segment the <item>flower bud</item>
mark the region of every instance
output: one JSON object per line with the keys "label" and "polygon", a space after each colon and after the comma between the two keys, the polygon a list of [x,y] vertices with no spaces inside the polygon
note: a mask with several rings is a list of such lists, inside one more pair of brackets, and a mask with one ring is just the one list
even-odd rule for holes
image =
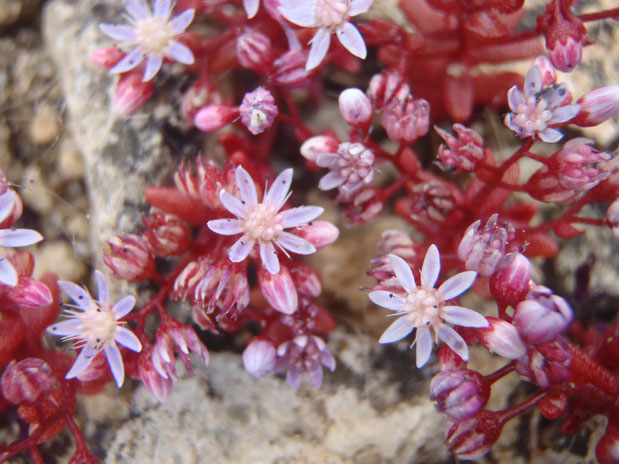
{"label": "flower bud", "polygon": [[290,272],[295,286],[300,294],[311,297],[317,297],[320,295],[322,288],[319,275],[308,265],[301,261],[294,261],[290,266]]}
{"label": "flower bud", "polygon": [[548,48],[550,60],[557,69],[563,72],[572,72],[581,61],[582,55],[582,51],[584,44],[584,40],[578,40],[571,36],[567,35],[554,41],[552,48]]}
{"label": "flower bud", "polygon": [[563,298],[552,294],[550,290],[542,286],[537,286],[529,294],[526,300],[520,302],[516,308],[514,316],[513,323],[527,341],[536,344],[548,343],[565,331],[571,322],[573,317],[571,308]]}
{"label": "flower bud", "polygon": [[560,392],[560,393],[553,394],[543,399],[540,403],[540,411],[545,418],[550,420],[558,418],[566,412],[568,405],[568,396],[564,393]]}
{"label": "flower bud", "polygon": [[191,235],[189,229],[174,215],[156,212],[152,212],[150,217],[143,219],[144,225],[148,228],[142,233],[156,256],[170,256],[179,254],[188,248],[191,241]]}
{"label": "flower bud", "polygon": [[176,380],[175,361],[174,353],[177,353],[184,365],[188,373],[193,376],[193,369],[188,356],[191,352],[198,354],[206,366],[209,361],[209,353],[196,334],[193,328],[168,317],[163,322],[157,330],[156,339],[151,356],[153,365],[157,372],[164,378]]}
{"label": "flower bud", "polygon": [[384,207],[384,203],[381,194],[381,189],[374,187],[366,187],[361,190],[353,194],[354,198],[345,212],[346,217],[350,220],[353,225],[359,225],[368,223],[377,219]]}
{"label": "flower bud", "polygon": [[507,359],[517,359],[522,357],[526,352],[526,347],[521,338],[515,326],[499,318],[491,317],[486,317],[491,327],[477,329],[477,332],[483,345],[492,352]]}
{"label": "flower bud", "polygon": [[153,349],[152,345],[145,346],[143,342],[143,348],[138,358],[138,367],[140,378],[146,387],[156,399],[164,403],[171,392],[174,380],[172,376],[164,377],[155,369],[152,359],[152,353]]}
{"label": "flower bud", "polygon": [[446,444],[450,452],[456,455],[458,458],[466,460],[475,460],[480,458],[489,451],[490,447],[496,442],[500,435],[504,424],[501,421],[497,412],[483,410],[477,415],[464,421],[453,424],[446,433]]}
{"label": "flower bud", "polygon": [[8,187],[8,183],[0,181],[4,185],[0,185],[0,189],[5,190],[0,193],[0,229],[7,229],[12,228],[22,215],[23,209],[23,204],[19,195],[13,190]]}
{"label": "flower bud", "polygon": [[300,152],[306,159],[315,163],[320,155],[327,154],[336,153],[340,143],[336,137],[329,135],[321,135],[319,136],[315,136],[308,139],[301,145]]}
{"label": "flower bud", "polygon": [[380,111],[395,98],[400,99],[404,99],[410,97],[410,88],[405,79],[404,75],[398,69],[388,69],[378,74],[374,75],[370,81],[367,92],[368,96],[373,107]]}
{"label": "flower bud", "polygon": [[258,87],[255,91],[246,93],[239,108],[241,120],[250,132],[255,135],[262,133],[272,125],[278,113],[278,109],[274,99],[270,92],[262,87]]}
{"label": "flower bud", "polygon": [[339,229],[331,223],[326,221],[312,221],[312,223],[298,228],[295,232],[296,235],[310,242],[318,250],[330,245],[336,241],[339,235]]}
{"label": "flower bud", "polygon": [[435,125],[435,129],[440,136],[444,139],[447,145],[440,144],[438,156],[440,161],[440,166],[445,170],[455,170],[455,172],[470,172],[474,170],[479,162],[484,159],[483,139],[477,132],[460,124],[454,124],[453,128],[459,137],[455,137]]}
{"label": "flower bud", "polygon": [[535,59],[532,66],[537,66],[540,72],[542,80],[542,87],[546,87],[550,86],[556,82],[557,78],[556,70],[552,63],[548,57],[542,55]]}
{"label": "flower bud", "polygon": [[490,279],[490,290],[494,299],[501,304],[514,306],[525,298],[531,287],[531,265],[528,259],[520,253],[517,252],[506,255],[500,267],[500,270],[494,273]]}
{"label": "flower bud", "polygon": [[562,338],[556,338],[553,342],[540,345],[537,345],[534,349],[530,349],[527,355],[517,360],[516,367],[516,371],[521,375],[529,378],[543,389],[547,389],[552,384],[565,382],[570,376],[569,366],[571,361],[571,355],[569,347],[566,341]]}
{"label": "flower bud", "polygon": [[133,282],[145,280],[149,278],[156,271],[153,253],[147,241],[143,238],[134,234],[123,234],[112,237],[108,242],[111,250],[104,252],[103,257],[104,263],[114,274],[118,278]]}
{"label": "flower bud", "polygon": [[237,38],[236,49],[237,59],[242,66],[261,74],[267,74],[272,68],[275,57],[270,39],[265,35],[257,31],[250,30],[242,34]]}
{"label": "flower bud", "polygon": [[432,379],[430,383],[430,399],[436,402],[436,408],[447,416],[448,419],[455,422],[464,420],[473,417],[483,409],[489,399],[490,391],[490,386],[483,376],[477,372],[469,369],[461,369],[457,370],[447,370],[438,372]]}
{"label": "flower bud", "polygon": [[329,168],[330,172],[321,178],[317,187],[322,190],[329,190],[335,188],[339,188],[340,192],[344,194],[355,192],[373,181],[375,156],[371,149],[360,143],[353,143],[345,142],[340,144],[336,153],[322,154],[317,158],[316,162],[317,166]]}
{"label": "flower bud", "polygon": [[305,70],[305,66],[307,58],[306,52],[299,50],[292,50],[283,54],[274,61],[274,69],[270,77],[278,85],[289,89],[302,87],[309,83],[309,73]]}
{"label": "flower bud", "polygon": [[277,356],[277,352],[275,346],[270,340],[259,337],[255,337],[249,342],[242,355],[244,368],[251,375],[256,378],[258,378],[273,372],[275,368]]}
{"label": "flower bud", "polygon": [[356,88],[348,88],[341,93],[338,100],[340,112],[343,118],[350,126],[366,131],[370,126],[373,114],[372,106],[369,100],[363,92]]}
{"label": "flower bud", "polygon": [[402,143],[412,143],[427,133],[429,128],[430,108],[429,103],[423,99],[417,99],[415,100],[412,97],[404,99],[393,99],[389,105],[385,107],[382,116],[382,124],[391,140]]}
{"label": "flower bud", "polygon": [[2,306],[6,308],[17,308],[25,310],[30,310],[49,306],[52,302],[52,296],[48,287],[43,283],[27,277],[20,277],[15,287],[7,287],[1,296]]}
{"label": "flower bud", "polygon": [[195,82],[186,90],[181,99],[181,113],[184,119],[188,122],[193,123],[195,115],[199,109],[205,106],[209,100],[210,90],[207,81],[199,80]]}
{"label": "flower bud", "polygon": [[220,104],[211,104],[202,108],[195,114],[194,123],[197,128],[204,132],[213,132],[222,128],[233,121],[239,114],[238,109],[231,106]]}
{"label": "flower bud", "polygon": [[17,362],[14,359],[5,369],[0,382],[3,396],[12,403],[21,405],[25,404],[29,405],[33,405],[39,402],[45,396],[57,389],[60,385],[50,366],[43,360],[36,358],[27,358]]}
{"label": "flower bud", "polygon": [[298,310],[298,297],[295,285],[291,275],[287,267],[282,265],[280,268],[280,272],[276,274],[272,274],[266,269],[261,267],[258,271],[258,284],[263,295],[271,307],[285,314],[292,314]]}
{"label": "flower bud", "polygon": [[152,81],[142,82],[142,72],[128,72],[121,75],[115,87],[114,92],[113,111],[118,114],[123,115],[129,115],[134,113],[144,106],[154,93],[154,85]]}
{"label": "flower bud", "polygon": [[580,111],[571,122],[577,126],[584,127],[596,126],[609,119],[619,115],[619,85],[614,85],[596,89],[587,93],[576,102],[580,105]]}
{"label": "flower bud", "polygon": [[114,67],[125,55],[123,51],[113,45],[112,47],[106,47],[98,49],[93,53],[90,58],[92,63],[99,68],[108,69],[108,70]]}
{"label": "flower bud", "polygon": [[616,238],[619,238],[619,198],[617,198],[609,207],[606,213],[606,219],[608,223],[612,230],[613,234]]}

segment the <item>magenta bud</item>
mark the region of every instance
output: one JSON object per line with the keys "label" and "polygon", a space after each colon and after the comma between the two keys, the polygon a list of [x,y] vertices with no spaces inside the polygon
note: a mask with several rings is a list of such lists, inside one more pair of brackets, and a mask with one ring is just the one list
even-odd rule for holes
{"label": "magenta bud", "polygon": [[142,82],[142,72],[129,72],[121,75],[114,89],[114,94],[113,109],[115,113],[122,115],[129,115],[134,113],[144,106],[154,93],[154,85],[152,81]]}
{"label": "magenta bud", "polygon": [[437,132],[446,143],[439,146],[438,154],[440,165],[444,170],[453,170],[456,172],[470,172],[474,170],[479,162],[483,160],[484,156],[484,140],[477,132],[460,124],[454,124],[453,128],[458,136],[458,138],[436,126],[434,127]]}
{"label": "magenta bud", "polygon": [[430,105],[426,100],[409,98],[402,99],[397,98],[392,100],[390,104],[384,108],[381,120],[389,138],[394,141],[404,143],[412,143],[428,132],[430,117]]}
{"label": "magenta bud", "polygon": [[20,277],[15,287],[8,287],[5,291],[3,297],[3,304],[9,307],[14,307],[27,310],[40,308],[49,306],[52,302],[52,296],[48,287],[44,284],[31,278]]}
{"label": "magenta bud", "polygon": [[350,126],[366,131],[371,124],[373,113],[373,109],[369,100],[361,90],[356,88],[350,88],[343,91],[339,97],[339,106],[340,112],[343,118]]}
{"label": "magenta bud", "polygon": [[614,85],[596,89],[589,92],[580,98],[577,102],[580,106],[580,111],[571,122],[576,125],[584,127],[596,126],[609,119],[619,115],[619,85]]}
{"label": "magenta bud", "polygon": [[0,382],[3,396],[12,403],[22,405],[33,405],[39,402],[46,395],[60,387],[59,383],[50,366],[43,360],[36,358],[27,358],[17,362],[12,360],[5,369]]}
{"label": "magenta bud", "polygon": [[616,238],[619,238],[619,198],[617,198],[609,207],[606,213],[606,219],[608,223],[612,230],[613,234]]}
{"label": "magenta bud", "polygon": [[389,69],[373,76],[369,84],[367,94],[374,108],[381,110],[395,98],[404,99],[410,96],[410,88],[406,81],[402,72],[396,69]]}
{"label": "magenta bud", "polygon": [[161,376],[161,375],[154,367],[152,359],[152,345],[147,348],[143,345],[143,349],[139,356],[138,363],[138,367],[140,378],[146,387],[157,400],[164,402],[171,392],[173,384],[173,377],[169,376],[166,378]]}
{"label": "magenta bud", "polygon": [[331,223],[326,221],[313,221],[312,223],[298,228],[295,232],[295,234],[311,243],[318,250],[330,245],[336,241],[339,235],[339,229]]}
{"label": "magenta bud", "polygon": [[472,417],[482,410],[488,401],[490,393],[490,386],[483,376],[477,372],[469,369],[461,369],[457,370],[448,370],[438,372],[432,379],[430,383],[430,399],[436,402],[436,408],[447,416],[448,419],[455,422],[464,420]]}
{"label": "magenta bud", "polygon": [[249,31],[242,34],[237,38],[236,47],[237,58],[241,66],[262,74],[266,74],[272,69],[274,58],[273,48],[270,39],[265,35],[256,31]]}
{"label": "magenta bud", "polygon": [[262,87],[259,87],[252,92],[245,94],[239,109],[242,122],[252,134],[256,135],[262,133],[272,125],[278,113],[278,109],[274,99],[270,92]]}
{"label": "magenta bud", "polygon": [[291,275],[287,267],[282,265],[280,268],[280,272],[276,274],[272,274],[264,268],[260,268],[258,272],[258,282],[261,292],[271,307],[285,314],[292,314],[298,310],[298,297],[295,285]]}
{"label": "magenta bud", "polygon": [[202,108],[195,114],[194,121],[195,126],[204,132],[213,132],[222,128],[233,121],[239,114],[238,109],[227,105],[219,104],[211,104]]}
{"label": "magenta bud", "polygon": [[147,241],[143,238],[134,234],[121,234],[111,238],[108,242],[111,250],[103,252],[103,259],[105,264],[114,274],[118,278],[132,282],[146,280],[156,271],[153,253]]}
{"label": "magenta bud", "polygon": [[144,225],[148,228],[142,233],[156,256],[169,256],[179,254],[185,250],[191,242],[191,235],[189,229],[175,215],[153,212],[151,216],[143,219]]}
{"label": "magenta bud", "polygon": [[323,154],[336,153],[340,144],[340,142],[334,137],[330,135],[318,135],[320,136],[315,136],[308,139],[301,145],[300,151],[303,156],[310,161],[316,162],[319,156]]}
{"label": "magenta bud", "polygon": [[559,335],[565,331],[573,319],[572,311],[568,303],[562,298],[551,293],[550,290],[542,286],[538,286],[531,291],[526,300],[519,303],[514,314],[513,322],[525,339],[530,342],[536,344],[541,344],[551,342]]}
{"label": "magenta bud", "polygon": [[520,253],[517,252],[506,255],[500,270],[494,273],[490,279],[490,290],[494,299],[501,304],[514,306],[525,298],[532,286],[531,277],[531,265],[528,259]]}
{"label": "magenta bud", "polygon": [[480,458],[488,452],[490,448],[500,436],[503,425],[497,412],[483,410],[477,415],[464,421],[453,424],[446,433],[446,444],[449,450],[459,458],[467,460],[475,460]]}
{"label": "magenta bud", "polygon": [[[352,224],[357,225],[365,224],[376,220],[384,208],[384,201],[379,188],[373,187],[365,187],[359,191],[351,194],[354,198],[345,212],[346,216],[350,220]],[[348,195],[347,193],[340,197],[344,197]]]}
{"label": "magenta bud", "polygon": [[522,357],[526,352],[526,347],[520,336],[518,330],[510,323],[498,318],[492,317],[487,317],[490,327],[477,329],[477,332],[483,345],[489,350],[498,355],[508,359],[517,359]]}
{"label": "magenta bud", "polygon": [[125,55],[123,51],[116,47],[112,46],[98,49],[92,53],[91,57],[91,63],[100,68],[106,69],[110,69],[114,67]]}
{"label": "magenta bud", "polygon": [[555,83],[556,83],[557,77],[556,70],[549,58],[545,56],[540,56],[533,61],[533,66],[537,66],[540,72],[542,80],[542,87],[547,87]]}
{"label": "magenta bud", "polygon": [[256,337],[249,342],[242,355],[244,368],[251,376],[258,378],[268,374],[274,371],[276,363],[277,353],[275,346],[270,340],[260,337]]}
{"label": "magenta bud", "polygon": [[312,297],[317,297],[320,295],[322,288],[319,275],[308,265],[301,261],[294,261],[290,267],[290,272],[296,288],[301,295]]}
{"label": "magenta bud", "polygon": [[567,35],[556,40],[553,45],[553,48],[548,50],[550,59],[555,68],[563,72],[572,72],[581,61],[583,45],[583,40],[576,40],[574,37]]}

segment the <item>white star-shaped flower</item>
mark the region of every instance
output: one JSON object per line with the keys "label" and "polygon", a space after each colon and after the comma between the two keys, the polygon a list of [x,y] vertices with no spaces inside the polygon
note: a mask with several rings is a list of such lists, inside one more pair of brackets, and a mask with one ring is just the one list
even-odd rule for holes
{"label": "white star-shaped flower", "polygon": [[417,344],[416,353],[416,363],[419,368],[425,365],[430,357],[433,343],[431,329],[435,332],[435,343],[440,339],[464,360],[468,361],[469,354],[466,342],[456,331],[444,322],[466,327],[486,327],[490,324],[482,315],[470,309],[459,306],[450,305],[446,302],[465,292],[473,283],[477,275],[474,271],[468,271],[457,274],[446,280],[438,289],[434,288],[440,272],[440,256],[436,245],[431,245],[426,253],[421,272],[421,285],[417,285],[411,269],[404,259],[392,254],[388,257],[396,275],[397,281],[403,290],[403,294],[397,294],[391,291],[380,290],[371,292],[368,297],[376,304],[390,310],[395,311],[396,320],[388,327],[379,340],[383,344],[397,341],[405,337],[416,328],[416,338],[413,345]]}

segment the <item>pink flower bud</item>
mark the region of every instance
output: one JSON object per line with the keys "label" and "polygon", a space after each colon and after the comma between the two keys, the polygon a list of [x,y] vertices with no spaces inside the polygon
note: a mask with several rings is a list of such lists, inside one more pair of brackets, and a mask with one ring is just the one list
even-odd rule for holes
{"label": "pink flower bud", "polygon": [[498,271],[494,273],[490,279],[490,290],[494,299],[501,304],[514,306],[525,298],[532,286],[531,277],[531,265],[528,259],[523,255],[517,252],[506,255]]}
{"label": "pink flower bud", "polygon": [[596,89],[582,96],[577,102],[581,107],[580,111],[572,121],[573,124],[584,127],[596,126],[609,119],[619,115],[619,85],[614,85]]}
{"label": "pink flower bud", "polygon": [[449,429],[446,435],[446,444],[450,452],[454,454],[459,458],[467,460],[475,460],[480,458],[489,451],[490,448],[500,436],[503,426],[497,412],[483,410],[477,415],[464,421],[453,424]]}
{"label": "pink flower bud", "polygon": [[188,248],[191,241],[191,235],[187,226],[180,221],[177,216],[158,212],[152,212],[151,216],[143,219],[144,225],[148,228],[142,233],[156,256],[170,256],[179,254]]}
{"label": "pink flower bud", "polygon": [[114,67],[125,55],[123,51],[113,45],[112,47],[106,47],[98,49],[91,55],[91,62],[96,66],[100,68],[106,69],[110,69]]}
{"label": "pink flower bud", "polygon": [[606,219],[608,223],[612,230],[613,234],[616,238],[619,238],[619,198],[617,198],[609,207],[606,213]]}
{"label": "pink flower bud", "polygon": [[339,235],[339,229],[331,223],[326,221],[313,221],[312,223],[298,228],[295,232],[295,234],[311,243],[318,250],[330,245],[336,241]]}
{"label": "pink flower bud", "polygon": [[165,401],[171,392],[174,380],[172,376],[164,377],[155,369],[152,359],[153,346],[144,346],[143,342],[143,348],[138,359],[138,369],[141,380],[154,397],[161,402],[165,402]]}
{"label": "pink flower bud", "polygon": [[258,378],[267,375],[275,370],[277,356],[277,352],[275,346],[270,340],[259,337],[255,337],[249,342],[242,355],[244,368],[251,376]]}
{"label": "pink flower bud", "polygon": [[356,88],[350,88],[343,91],[339,97],[339,106],[340,112],[343,118],[350,126],[366,131],[371,123],[373,112],[372,106],[369,100],[363,92]]}
{"label": "pink flower bud", "polygon": [[540,72],[542,80],[542,87],[547,87],[555,83],[556,83],[557,77],[556,70],[549,58],[545,56],[540,56],[533,61],[533,66],[537,66]]}
{"label": "pink flower bud", "polygon": [[305,66],[307,58],[306,52],[299,50],[292,50],[283,54],[274,61],[274,69],[271,74],[271,78],[276,84],[290,89],[294,88],[303,87],[309,83],[309,73],[305,70]]}
{"label": "pink flower bud", "polygon": [[469,369],[460,369],[458,370],[448,370],[438,372],[432,379],[430,383],[430,399],[436,402],[436,408],[441,412],[445,414],[450,421],[461,421],[473,417],[483,409],[489,399],[490,391],[490,386],[483,376],[477,372]]}
{"label": "pink flower bud", "polygon": [[384,202],[379,188],[373,187],[366,187],[361,190],[353,194],[353,199],[349,206],[345,212],[346,217],[350,220],[352,224],[357,225],[365,224],[376,220],[384,208]]}
{"label": "pink flower bud", "polygon": [[103,259],[105,264],[114,274],[118,278],[133,282],[145,280],[149,278],[156,271],[153,253],[147,241],[143,238],[134,234],[121,234],[111,238],[108,242],[110,250],[103,253]]}
{"label": "pink flower bud", "polygon": [[237,38],[236,47],[237,59],[242,66],[261,74],[267,74],[272,68],[275,57],[270,39],[265,35],[257,31],[251,30],[242,34]]}
{"label": "pink flower bud", "polygon": [[291,275],[287,267],[283,265],[280,268],[280,272],[276,274],[272,274],[266,269],[261,267],[258,271],[258,284],[263,295],[271,307],[285,314],[292,314],[298,310],[298,297],[295,285]]}
{"label": "pink flower bud", "polygon": [[381,110],[395,98],[403,100],[410,96],[410,88],[405,79],[401,71],[392,68],[384,71],[379,74],[374,75],[370,81],[367,93],[370,100],[374,108]]}
{"label": "pink flower bud", "polygon": [[195,126],[204,132],[213,132],[222,128],[233,121],[238,115],[238,109],[227,105],[219,104],[211,104],[202,108],[195,114],[194,121]]}
{"label": "pink flower bud", "polygon": [[8,188],[8,181],[4,178],[4,174],[0,172],[1,175],[0,180],[0,190],[4,190],[0,194],[0,208],[2,208],[3,216],[0,220],[0,229],[7,229],[12,228],[22,215],[23,211],[23,204],[19,195],[12,189]]}
{"label": "pink flower bud", "polygon": [[303,156],[310,161],[316,162],[319,156],[323,154],[336,153],[340,144],[339,140],[331,135],[322,135],[318,136],[315,136],[308,139],[301,145],[300,151]]}
{"label": "pink flower bud", "polygon": [[499,318],[491,317],[486,317],[491,327],[477,329],[477,332],[480,337],[482,344],[489,350],[498,355],[508,359],[517,359],[523,356],[526,352],[526,347],[521,338],[515,326]]}
{"label": "pink flower bud", "polygon": [[60,385],[50,366],[42,360],[37,358],[26,358],[19,362],[11,361],[5,369],[1,381],[2,394],[5,398],[12,403],[21,405],[25,404],[30,405],[34,405],[40,401],[47,395],[58,388]]}
{"label": "pink flower bud", "polygon": [[196,114],[198,110],[206,105],[209,100],[209,97],[211,93],[208,84],[202,80],[198,80],[191,85],[184,93],[181,100],[181,113],[184,119],[188,122],[193,123]]}
{"label": "pink flower bud", "polygon": [[290,272],[296,288],[300,294],[311,297],[317,297],[320,295],[322,288],[319,275],[305,263],[301,261],[295,261],[290,266]]}
{"label": "pink flower bud", "polygon": [[164,378],[176,380],[177,378],[175,368],[176,361],[174,356],[175,352],[180,358],[189,374],[193,375],[193,369],[188,355],[192,352],[198,354],[206,366],[209,361],[209,353],[196,334],[193,328],[183,324],[172,318],[166,318],[159,327],[157,331],[156,338],[152,353],[152,363],[157,372]]}
{"label": "pink flower bud", "polygon": [[152,81],[142,82],[142,71],[138,72],[128,72],[121,75],[114,89],[114,96],[113,109],[115,113],[122,115],[129,115],[134,113],[144,106],[154,93],[154,85]]}
{"label": "pink flower bud", "polygon": [[571,361],[571,355],[569,347],[566,341],[563,338],[559,337],[550,343],[538,345],[533,349],[530,349],[527,355],[517,360],[516,367],[516,371],[521,375],[527,377],[544,389],[546,389],[552,384],[565,382],[570,376],[569,365]]}
{"label": "pink flower bud", "polygon": [[535,344],[540,344],[547,343],[553,340],[567,329],[573,318],[572,310],[566,301],[562,298],[552,294],[550,290],[542,286],[537,286],[531,291],[526,300],[519,303],[514,314],[513,324],[515,325],[526,340]]}
{"label": "pink flower bud", "polygon": [[427,133],[429,128],[430,108],[429,103],[423,99],[419,99],[413,100],[412,97],[405,99],[393,99],[389,105],[385,107],[382,116],[382,124],[391,140],[402,143],[412,143]]}
{"label": "pink flower bud", "polygon": [[484,159],[483,139],[477,132],[460,124],[454,124],[453,129],[457,132],[458,138],[436,126],[435,129],[438,133],[445,141],[448,145],[440,144],[438,156],[440,161],[440,166],[445,170],[455,170],[455,172],[470,172],[474,170],[479,162]]}
{"label": "pink flower bud", "polygon": [[270,92],[262,87],[258,87],[255,91],[246,93],[239,108],[241,120],[250,132],[255,135],[262,133],[272,125],[278,113],[278,109],[274,99]]}
{"label": "pink flower bud", "polygon": [[10,308],[17,308],[25,310],[35,309],[49,306],[52,302],[52,296],[48,287],[43,283],[27,277],[20,277],[15,287],[7,287],[2,293],[0,297],[3,307]]}
{"label": "pink flower bud", "polygon": [[557,69],[564,72],[570,72],[574,70],[577,65],[581,62],[582,55],[582,51],[584,44],[584,40],[577,40],[573,37],[568,35],[554,41],[552,48],[548,48],[550,60]]}

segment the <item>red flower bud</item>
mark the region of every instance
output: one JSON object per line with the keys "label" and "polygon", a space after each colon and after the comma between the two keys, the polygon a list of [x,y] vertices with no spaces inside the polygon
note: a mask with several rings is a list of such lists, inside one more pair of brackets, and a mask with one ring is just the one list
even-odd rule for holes
{"label": "red flower bud", "polygon": [[156,271],[153,252],[145,238],[132,234],[123,234],[112,237],[108,242],[111,251],[104,252],[103,257],[104,263],[114,274],[118,278],[133,282],[145,280],[151,277]]}
{"label": "red flower bud", "polygon": [[495,272],[490,279],[490,290],[494,299],[501,304],[514,306],[525,298],[532,286],[531,277],[531,265],[528,259],[523,255],[519,253],[511,253],[506,256],[499,271]]}
{"label": "red flower bud", "polygon": [[526,348],[516,328],[510,323],[498,318],[492,317],[486,317],[491,327],[477,329],[481,342],[487,349],[500,356],[510,359],[517,359],[523,356],[526,352]]}
{"label": "red flower bud", "polygon": [[195,126],[204,132],[213,132],[222,128],[233,121],[238,115],[238,109],[227,105],[219,104],[212,104],[204,107],[195,114],[194,121]]}
{"label": "red flower bud", "polygon": [[335,242],[339,235],[339,229],[331,223],[326,221],[312,221],[312,223],[298,228],[295,232],[296,235],[310,242],[318,250],[323,248]]}
{"label": "red flower bud", "polygon": [[490,448],[500,436],[504,424],[496,412],[483,410],[477,415],[464,421],[453,424],[449,429],[446,436],[446,444],[450,451],[461,459],[472,460],[478,459],[488,452]]}
{"label": "red flower bud", "polygon": [[303,295],[311,297],[317,297],[320,295],[322,288],[319,275],[308,265],[301,261],[294,261],[290,266],[290,272],[295,286],[298,292]]}
{"label": "red flower bud", "polygon": [[436,402],[436,408],[441,412],[445,414],[449,420],[456,421],[461,421],[472,417],[479,413],[484,407],[489,399],[490,391],[490,386],[483,376],[477,372],[469,369],[461,369],[457,370],[447,370],[438,372],[432,379],[430,383],[430,399]]}
{"label": "red flower bud", "polygon": [[272,68],[275,57],[270,39],[265,35],[257,31],[249,31],[242,34],[237,38],[236,47],[236,51],[238,60],[241,65],[258,73],[265,74],[269,72]]}
{"label": "red flower bud", "polygon": [[133,114],[144,106],[154,93],[154,85],[152,81],[142,82],[142,71],[138,72],[129,72],[121,75],[114,89],[114,94],[113,111],[121,115],[126,115]]}
{"label": "red flower bud", "polygon": [[589,92],[580,98],[577,102],[580,106],[580,111],[572,121],[573,124],[584,127],[596,126],[609,119],[619,115],[619,85],[614,85],[596,89]]}
{"label": "red flower bud", "polygon": [[23,404],[34,405],[40,401],[45,396],[57,389],[60,385],[50,366],[42,360],[37,358],[27,358],[19,362],[13,361],[6,367],[1,380],[2,393],[5,398],[12,403],[21,405]]}
{"label": "red flower bud", "polygon": [[153,212],[149,218],[143,219],[144,224],[148,229],[143,232],[143,236],[148,242],[156,256],[169,256],[179,254],[185,250],[191,242],[191,235],[189,230],[175,215]]}
{"label": "red flower bud", "polygon": [[261,267],[258,271],[258,284],[263,295],[271,307],[285,314],[292,314],[298,310],[298,296],[294,281],[287,267],[281,264],[280,272],[276,274],[272,274],[266,269]]}

